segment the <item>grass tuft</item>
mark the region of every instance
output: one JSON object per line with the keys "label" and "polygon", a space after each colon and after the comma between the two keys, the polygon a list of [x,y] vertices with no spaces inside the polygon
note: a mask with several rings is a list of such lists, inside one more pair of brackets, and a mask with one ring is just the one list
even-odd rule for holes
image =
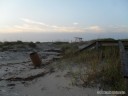
{"label": "grass tuft", "polygon": [[[73,79],[73,83],[75,83],[75,85],[79,85],[80,84],[85,87],[89,86],[100,85],[100,89],[101,88],[105,90],[114,90],[118,91],[123,90],[121,91],[126,90],[125,83],[125,81],[121,73],[121,64],[120,60],[119,51],[118,47],[102,47],[98,50],[94,49],[88,50],[86,50],[76,55],[74,55],[72,50],[75,50],[71,48],[66,49],[69,50],[68,51],[64,58],[66,63],[61,66],[62,67],[66,66],[65,65],[69,67],[69,64],[71,64],[70,69],[73,69],[75,64],[75,67],[76,65],[78,70],[79,68],[79,70],[70,72]],[[61,65],[61,64],[62,63],[58,64]],[[73,63],[68,63],[71,62]]]}

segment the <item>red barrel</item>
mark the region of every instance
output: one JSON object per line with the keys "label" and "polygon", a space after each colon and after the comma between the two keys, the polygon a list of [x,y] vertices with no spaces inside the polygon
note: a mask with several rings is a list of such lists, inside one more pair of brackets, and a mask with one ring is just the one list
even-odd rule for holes
{"label": "red barrel", "polygon": [[42,63],[40,58],[37,52],[34,52],[30,54],[30,57],[34,66],[36,67],[40,67]]}

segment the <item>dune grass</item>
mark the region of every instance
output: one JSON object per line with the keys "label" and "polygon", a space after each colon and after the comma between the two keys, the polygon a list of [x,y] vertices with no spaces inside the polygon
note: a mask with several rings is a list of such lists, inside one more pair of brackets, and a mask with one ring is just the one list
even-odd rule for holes
{"label": "dune grass", "polygon": [[126,90],[125,81],[122,75],[121,70],[121,64],[120,60],[119,51],[118,47],[102,47],[98,49],[99,50],[93,49],[83,51],[78,54],[73,55],[74,50],[71,48],[68,49],[68,52],[64,58],[63,62],[67,62],[65,63],[59,63],[59,67],[62,67],[67,66],[71,69],[73,69],[74,65],[78,67],[79,70],[70,72],[73,79],[73,84],[85,86],[83,87],[92,86],[98,85],[99,87],[100,88],[106,90],[114,90],[118,91],[123,90],[121,91]]}

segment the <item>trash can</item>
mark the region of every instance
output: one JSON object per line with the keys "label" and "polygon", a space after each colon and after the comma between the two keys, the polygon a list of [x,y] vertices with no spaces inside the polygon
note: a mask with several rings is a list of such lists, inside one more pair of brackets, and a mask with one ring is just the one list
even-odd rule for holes
{"label": "trash can", "polygon": [[41,61],[41,60],[37,52],[34,52],[30,54],[30,57],[34,66],[36,67],[40,67],[42,62]]}

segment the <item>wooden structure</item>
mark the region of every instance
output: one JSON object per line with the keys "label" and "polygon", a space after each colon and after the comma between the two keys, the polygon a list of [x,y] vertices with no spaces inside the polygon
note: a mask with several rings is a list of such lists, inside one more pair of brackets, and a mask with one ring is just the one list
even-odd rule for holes
{"label": "wooden structure", "polygon": [[[87,45],[86,45],[78,50],[78,51],[82,51],[88,49],[94,48],[98,49],[98,47],[103,46],[119,46],[118,43],[119,41],[117,40],[108,40],[106,41],[99,40],[91,42]],[[128,41],[124,41],[126,40],[122,41],[124,40],[121,41],[124,45],[124,46],[128,46]]]}

